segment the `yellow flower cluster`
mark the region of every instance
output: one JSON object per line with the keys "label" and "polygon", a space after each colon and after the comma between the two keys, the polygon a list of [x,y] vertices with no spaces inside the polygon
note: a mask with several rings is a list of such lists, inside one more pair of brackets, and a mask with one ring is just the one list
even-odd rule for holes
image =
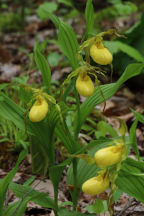
{"label": "yellow flower cluster", "polygon": [[[81,50],[83,49],[87,46],[88,52],[88,56],[92,58],[95,63],[102,65],[107,65],[112,63],[113,57],[112,55],[106,47],[105,48],[102,42],[103,39],[98,37],[96,37],[95,40],[93,38],[87,41],[81,46]],[[83,72],[85,73],[80,73],[76,81],[76,88],[79,94],[85,97],[88,97],[92,95],[94,91],[94,85],[91,79],[87,74],[87,71]],[[87,45],[86,46],[85,43],[87,43]]]}
{"label": "yellow flower cluster", "polygon": [[[94,156],[95,162],[98,167],[104,169],[115,164],[116,164],[121,161],[122,157],[122,153],[123,146],[120,144],[116,144],[115,146],[111,146],[109,147],[103,148],[97,151]],[[109,176],[107,172],[105,172],[103,173],[98,175],[98,176],[91,178],[82,184],[82,191],[87,194],[91,195],[95,195],[99,194],[103,192],[108,188],[110,181]]]}

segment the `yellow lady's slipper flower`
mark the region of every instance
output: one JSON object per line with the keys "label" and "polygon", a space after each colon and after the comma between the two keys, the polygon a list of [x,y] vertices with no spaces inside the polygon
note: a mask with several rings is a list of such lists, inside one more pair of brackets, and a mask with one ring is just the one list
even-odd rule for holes
{"label": "yellow lady's slipper flower", "polygon": [[122,154],[122,146],[116,145],[115,146],[111,146],[109,147],[103,148],[97,151],[94,156],[96,164],[101,168],[103,168],[109,166],[110,166],[117,163],[121,160]]}
{"label": "yellow lady's slipper flower", "polygon": [[98,45],[95,42],[90,48],[90,56],[92,57],[93,61],[99,64],[104,65],[111,64],[113,59],[113,56],[112,55],[107,48],[105,48],[102,44]]}
{"label": "yellow lady's slipper flower", "polygon": [[102,193],[108,188],[109,184],[109,178],[107,177],[102,177],[104,176],[100,174],[100,175],[97,176],[89,179],[85,182],[83,183],[82,187],[82,191],[87,194],[92,195],[96,195]]}
{"label": "yellow lady's slipper flower", "polygon": [[92,95],[94,91],[94,85],[91,79],[87,74],[88,73],[80,73],[76,81],[76,88],[79,94],[85,97],[88,97]]}
{"label": "yellow lady's slipper flower", "polygon": [[29,115],[29,117],[30,121],[35,122],[39,122],[45,118],[48,112],[48,104],[44,98],[40,96],[39,96],[34,104],[30,110]]}

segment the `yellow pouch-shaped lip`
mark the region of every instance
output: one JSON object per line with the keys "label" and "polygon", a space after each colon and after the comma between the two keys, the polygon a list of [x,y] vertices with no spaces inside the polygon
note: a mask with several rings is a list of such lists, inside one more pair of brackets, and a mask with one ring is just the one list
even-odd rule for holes
{"label": "yellow pouch-shaped lip", "polygon": [[106,177],[104,179],[102,175],[98,175],[98,176],[88,179],[87,181],[83,183],[82,187],[82,191],[87,194],[92,195],[96,195],[102,193],[108,188],[109,184],[109,179],[110,178]]}
{"label": "yellow pouch-shaped lip", "polygon": [[85,97],[88,97],[92,95],[94,91],[94,85],[91,79],[87,74],[83,73],[81,73],[78,77],[76,81],[76,88],[79,94]]}
{"label": "yellow pouch-shaped lip", "polygon": [[38,97],[38,98],[30,110],[29,115],[29,117],[30,121],[34,122],[38,122],[44,119],[46,116],[48,112],[48,104],[44,98],[42,97]]}
{"label": "yellow pouch-shaped lip", "polygon": [[112,55],[107,48],[103,47],[99,47],[94,43],[90,48],[90,55],[94,62],[95,62],[102,65],[107,65],[112,63],[113,57]]}
{"label": "yellow pouch-shaped lip", "polygon": [[116,146],[112,146],[104,148],[103,148],[97,151],[94,156],[96,164],[101,168],[105,167],[110,166],[117,163],[121,160],[122,154],[122,147],[118,145],[114,145]]}

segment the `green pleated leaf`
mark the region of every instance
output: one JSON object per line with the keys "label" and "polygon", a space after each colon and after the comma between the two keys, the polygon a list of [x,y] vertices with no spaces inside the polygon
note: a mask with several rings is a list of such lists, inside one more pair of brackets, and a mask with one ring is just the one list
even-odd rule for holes
{"label": "green pleated leaf", "polygon": [[59,28],[60,21],[56,15],[49,13],[47,13],[47,14],[49,18],[54,24],[57,29]]}
{"label": "green pleated leaf", "polygon": [[[100,86],[101,89],[106,100],[107,99],[111,97],[111,96],[115,94],[115,93],[122,84],[129,79],[139,74],[144,66],[144,64],[140,63],[135,63],[133,64],[129,64],[122,75],[116,83],[108,84]],[[92,96],[88,97],[82,104],[80,108],[80,112],[79,119],[77,119],[77,115],[76,113],[75,122],[75,130],[77,134],[78,134],[82,125],[86,119],[88,115],[89,115],[96,105],[102,103],[104,100],[98,87],[96,87],[94,92]]]}
{"label": "green pleated leaf", "polygon": [[59,30],[58,37],[59,44],[61,48],[61,49],[66,57],[67,57],[73,69],[75,69],[78,65],[77,55],[78,49],[78,42],[75,34],[72,28],[72,27],[67,24],[63,22],[61,22],[59,26]]}
{"label": "green pleated leaf", "polygon": [[25,181],[24,186],[29,186],[31,184],[33,184],[31,183],[35,180],[36,176],[33,176],[31,177],[27,180]]}
{"label": "green pleated leaf", "polygon": [[48,13],[52,13],[57,10],[58,6],[59,5],[53,2],[43,2],[45,3],[41,4],[39,8],[38,7],[37,12],[38,16],[43,20],[47,20],[46,19],[50,17],[46,14]]}
{"label": "green pleated leaf", "polygon": [[53,208],[54,210],[55,206],[54,201],[51,197],[50,198],[48,194],[32,189],[32,187],[28,186],[20,185],[15,183],[11,183],[9,186],[9,189],[19,198],[23,198],[24,195],[30,200],[36,203],[37,204],[41,205],[43,207],[49,208]]}
{"label": "green pleated leaf", "polygon": [[14,215],[15,216],[22,216],[25,212],[27,205],[27,204],[30,200],[29,197],[26,197],[26,199],[25,197],[21,203],[21,200],[20,200],[13,204],[9,205],[7,209],[5,210],[4,215],[10,216]]}
{"label": "green pleated leaf", "polygon": [[72,0],[58,0],[58,3],[61,3],[69,7],[70,7],[74,8]]}
{"label": "green pleated leaf", "polygon": [[[144,162],[141,162],[135,161],[132,159],[131,158],[129,163],[129,159],[123,163],[123,164],[122,168],[119,173],[118,177],[116,181],[116,183],[120,189],[121,190],[131,196],[144,203],[143,189],[144,187],[144,176],[142,172],[141,172],[141,168],[143,169],[144,171]],[[140,165],[142,167],[140,168],[139,168]]]}
{"label": "green pleated leaf", "polygon": [[48,18],[53,22],[57,29],[59,28],[60,21],[58,17],[52,13],[50,11],[48,7],[43,7],[45,6],[41,7],[40,12],[44,19],[47,19]]}
{"label": "green pleated leaf", "polygon": [[137,120],[144,124],[144,115],[141,114],[137,112],[132,109],[131,110],[134,114]]}
{"label": "green pleated leaf", "polygon": [[107,123],[108,122],[103,121],[99,121],[97,125],[97,129],[102,132],[103,132],[104,136],[105,135],[108,133],[113,137],[117,137],[118,136],[117,133],[112,126]]}
{"label": "green pleated leaf", "polygon": [[66,99],[69,94],[74,90],[75,86],[75,79],[72,79],[67,88],[66,88],[62,97],[63,101],[67,102],[66,101]]}
{"label": "green pleated leaf", "polygon": [[92,33],[94,21],[94,10],[92,2],[92,0],[88,0],[86,6],[85,12],[86,26],[86,31],[84,37],[83,41],[84,40],[87,39],[88,35],[91,33]]}
{"label": "green pleated leaf", "polygon": [[3,215],[3,208],[6,192],[7,190],[9,185],[14,177],[18,169],[18,167],[22,160],[26,157],[27,153],[27,151],[25,150],[21,152],[18,159],[16,164],[14,168],[9,172],[7,176],[0,181],[0,215]]}
{"label": "green pleated leaf", "polygon": [[51,73],[50,68],[48,64],[48,63],[45,58],[40,52],[38,48],[36,48],[34,53],[35,59],[37,66],[42,74],[42,84],[48,92],[49,93],[50,93],[50,89]]}
{"label": "green pleated leaf", "polygon": [[1,116],[6,119],[11,121],[19,128],[23,130],[25,130],[25,127],[23,119],[24,119],[24,109],[23,109],[16,104],[4,94],[2,93],[0,93],[0,95],[3,99],[4,100],[0,100],[0,116]]}
{"label": "green pleated leaf", "polygon": [[73,153],[77,151],[81,147],[79,143],[80,142],[78,142],[74,140],[72,135],[68,127],[66,121],[65,123],[65,118],[67,115],[67,111],[68,113],[69,109],[64,102],[60,102],[62,103],[59,103],[61,110],[63,120],[63,124],[62,122],[58,122],[56,126],[55,132],[56,134],[65,146],[67,149],[69,153]]}
{"label": "green pleated leaf", "polygon": [[133,168],[137,168],[142,172],[144,172],[144,162],[142,161],[137,161],[133,159],[128,157],[126,160],[126,163],[130,166],[135,167]]}
{"label": "green pleated leaf", "polygon": [[95,214],[86,214],[78,212],[73,211],[69,211],[68,209],[61,208],[58,213],[58,216],[85,216],[90,215],[91,216],[95,216]]}
{"label": "green pleated leaf", "polygon": [[62,128],[60,124],[57,124],[57,126],[55,132],[60,139],[66,147],[68,149],[68,153],[69,151],[71,154],[72,150],[72,144],[67,133],[65,132],[64,128]]}
{"label": "green pleated leaf", "polygon": [[110,41],[106,42],[105,41],[105,45],[109,48],[112,53],[118,53],[116,52],[121,51],[125,53],[136,60],[140,62],[144,62],[144,59],[140,52],[136,49],[132,47],[131,46],[126,44],[119,41],[114,41],[108,42]]}
{"label": "green pleated leaf", "polygon": [[58,123],[55,130],[56,135],[58,136],[63,143],[67,149],[69,153],[74,153],[80,149],[81,147],[80,143],[77,141],[75,141],[66,124],[64,125],[66,126],[61,125]]}

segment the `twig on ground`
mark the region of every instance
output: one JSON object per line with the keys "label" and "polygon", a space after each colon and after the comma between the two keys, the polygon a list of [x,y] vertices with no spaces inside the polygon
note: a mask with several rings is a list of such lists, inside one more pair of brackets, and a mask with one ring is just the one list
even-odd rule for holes
{"label": "twig on ground", "polygon": [[130,199],[128,203],[117,216],[122,216],[125,211],[130,207],[135,199],[136,198],[131,198],[133,199]]}

